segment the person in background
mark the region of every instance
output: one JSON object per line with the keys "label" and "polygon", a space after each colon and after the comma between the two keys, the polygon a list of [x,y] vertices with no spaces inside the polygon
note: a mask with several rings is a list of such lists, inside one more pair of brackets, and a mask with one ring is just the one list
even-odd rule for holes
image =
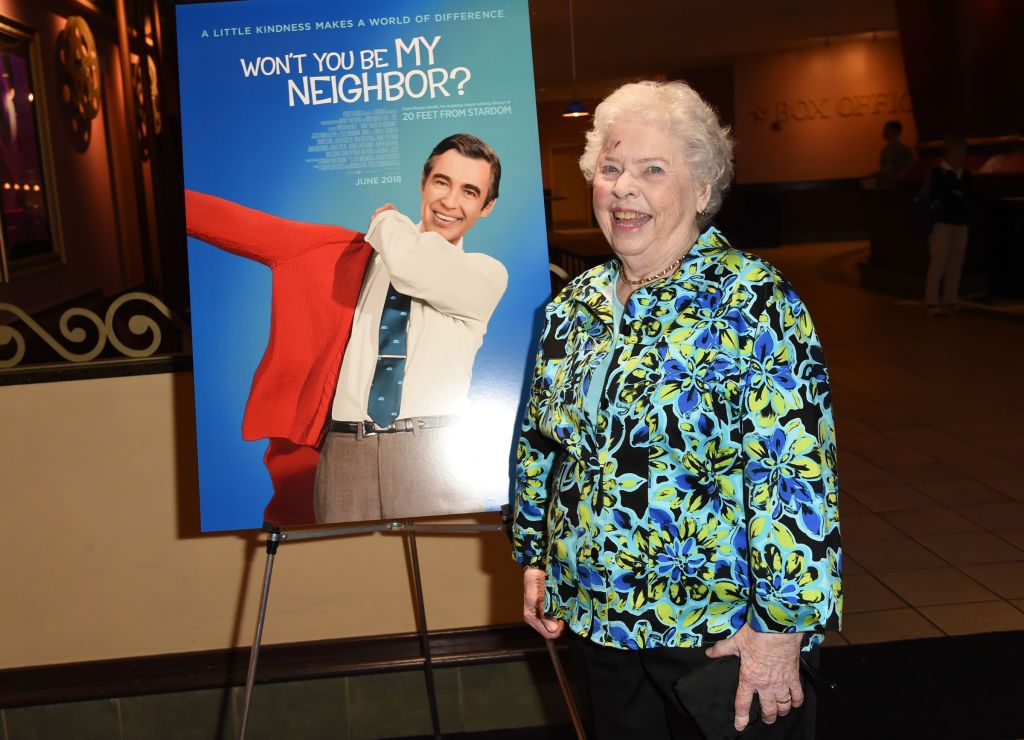
{"label": "person in background", "polygon": [[968,225],[971,202],[975,188],[973,176],[965,167],[967,149],[965,140],[960,137],[951,137],[946,140],[943,160],[931,171],[928,183],[928,197],[934,217],[934,225],[929,238],[930,259],[926,277],[926,303],[931,316],[941,317],[958,310],[957,299],[969,232]]}
{"label": "person in background", "polygon": [[912,149],[900,140],[903,128],[902,123],[896,119],[885,122],[883,129],[883,138],[886,143],[880,152],[879,163],[878,183],[880,187],[894,187],[899,176],[904,172],[914,159],[914,154]]}
{"label": "person in background", "polygon": [[710,223],[732,178],[732,140],[712,109],[684,82],[625,84],[598,105],[580,166],[592,189],[594,214],[616,257],[576,278],[549,304],[517,451],[517,477],[512,534],[515,560],[523,566],[524,620],[548,640],[566,631],[573,656],[585,676],[593,738],[702,738],[702,733],[672,689],[677,680],[727,655],[739,656],[739,683],[733,703],[736,730],[748,727],[753,694],[758,694],[763,717],[744,737],[811,737],[814,725],[814,691],[799,680],[800,652],[813,664],[825,630],[839,629],[842,599],[836,451],[828,371],[807,309],[784,277],[764,259],[737,251]]}

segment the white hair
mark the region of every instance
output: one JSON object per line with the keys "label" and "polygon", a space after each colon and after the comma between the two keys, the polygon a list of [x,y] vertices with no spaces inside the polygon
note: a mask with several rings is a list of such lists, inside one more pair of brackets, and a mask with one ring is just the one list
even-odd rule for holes
{"label": "white hair", "polygon": [[586,135],[586,147],[579,161],[580,167],[588,183],[593,182],[599,156],[606,144],[610,128],[620,119],[628,118],[660,126],[679,142],[694,183],[698,190],[710,185],[710,198],[700,219],[702,227],[718,212],[733,175],[733,143],[729,128],[720,124],[716,113],[691,86],[681,81],[664,82],[642,81],[621,86],[602,101],[595,110],[593,127]]}

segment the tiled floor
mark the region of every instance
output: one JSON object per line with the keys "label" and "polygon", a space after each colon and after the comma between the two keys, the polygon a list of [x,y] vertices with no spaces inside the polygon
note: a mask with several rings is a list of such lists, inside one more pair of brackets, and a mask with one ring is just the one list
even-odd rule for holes
{"label": "tiled floor", "polygon": [[762,252],[786,274],[809,307],[825,348],[832,377],[839,449],[840,509],[846,551],[844,631],[826,641],[832,645],[1024,629],[1024,478],[1019,473],[1024,455],[1024,435],[1019,420],[1024,412],[1024,396],[1015,392],[1024,376],[1024,315],[1012,316],[969,306],[959,315],[937,319],[927,316],[922,305],[865,291],[856,284],[856,264],[867,256],[866,243],[798,245]]}

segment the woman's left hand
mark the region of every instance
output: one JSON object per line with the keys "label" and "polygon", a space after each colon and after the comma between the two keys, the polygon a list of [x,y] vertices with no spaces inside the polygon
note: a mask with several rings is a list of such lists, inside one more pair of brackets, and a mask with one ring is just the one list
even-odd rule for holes
{"label": "woman's left hand", "polygon": [[763,721],[767,724],[773,724],[779,716],[785,716],[791,709],[802,705],[804,696],[799,676],[799,661],[802,633],[759,633],[745,624],[733,637],[717,643],[705,652],[709,657],[716,658],[734,654],[740,658],[739,683],[735,699],[735,715],[734,726],[737,731],[743,731],[749,722],[749,714],[754,692],[759,696]]}

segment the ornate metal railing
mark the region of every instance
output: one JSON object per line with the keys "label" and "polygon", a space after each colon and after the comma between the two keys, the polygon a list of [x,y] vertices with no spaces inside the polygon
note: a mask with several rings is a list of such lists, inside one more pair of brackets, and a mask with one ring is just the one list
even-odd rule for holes
{"label": "ornate metal railing", "polygon": [[[55,366],[78,367],[102,362],[106,365],[164,357],[187,358],[191,355],[188,330],[184,322],[160,299],[147,293],[135,291],[119,295],[103,312],[81,307],[69,307],[61,313],[57,326],[58,331],[51,331],[25,311],[14,304],[0,302],[0,326],[0,373],[27,371],[44,366],[51,371]],[[53,353],[46,358],[45,346]],[[168,333],[173,334],[173,341],[169,341]],[[26,354],[33,355],[27,362]]]}

